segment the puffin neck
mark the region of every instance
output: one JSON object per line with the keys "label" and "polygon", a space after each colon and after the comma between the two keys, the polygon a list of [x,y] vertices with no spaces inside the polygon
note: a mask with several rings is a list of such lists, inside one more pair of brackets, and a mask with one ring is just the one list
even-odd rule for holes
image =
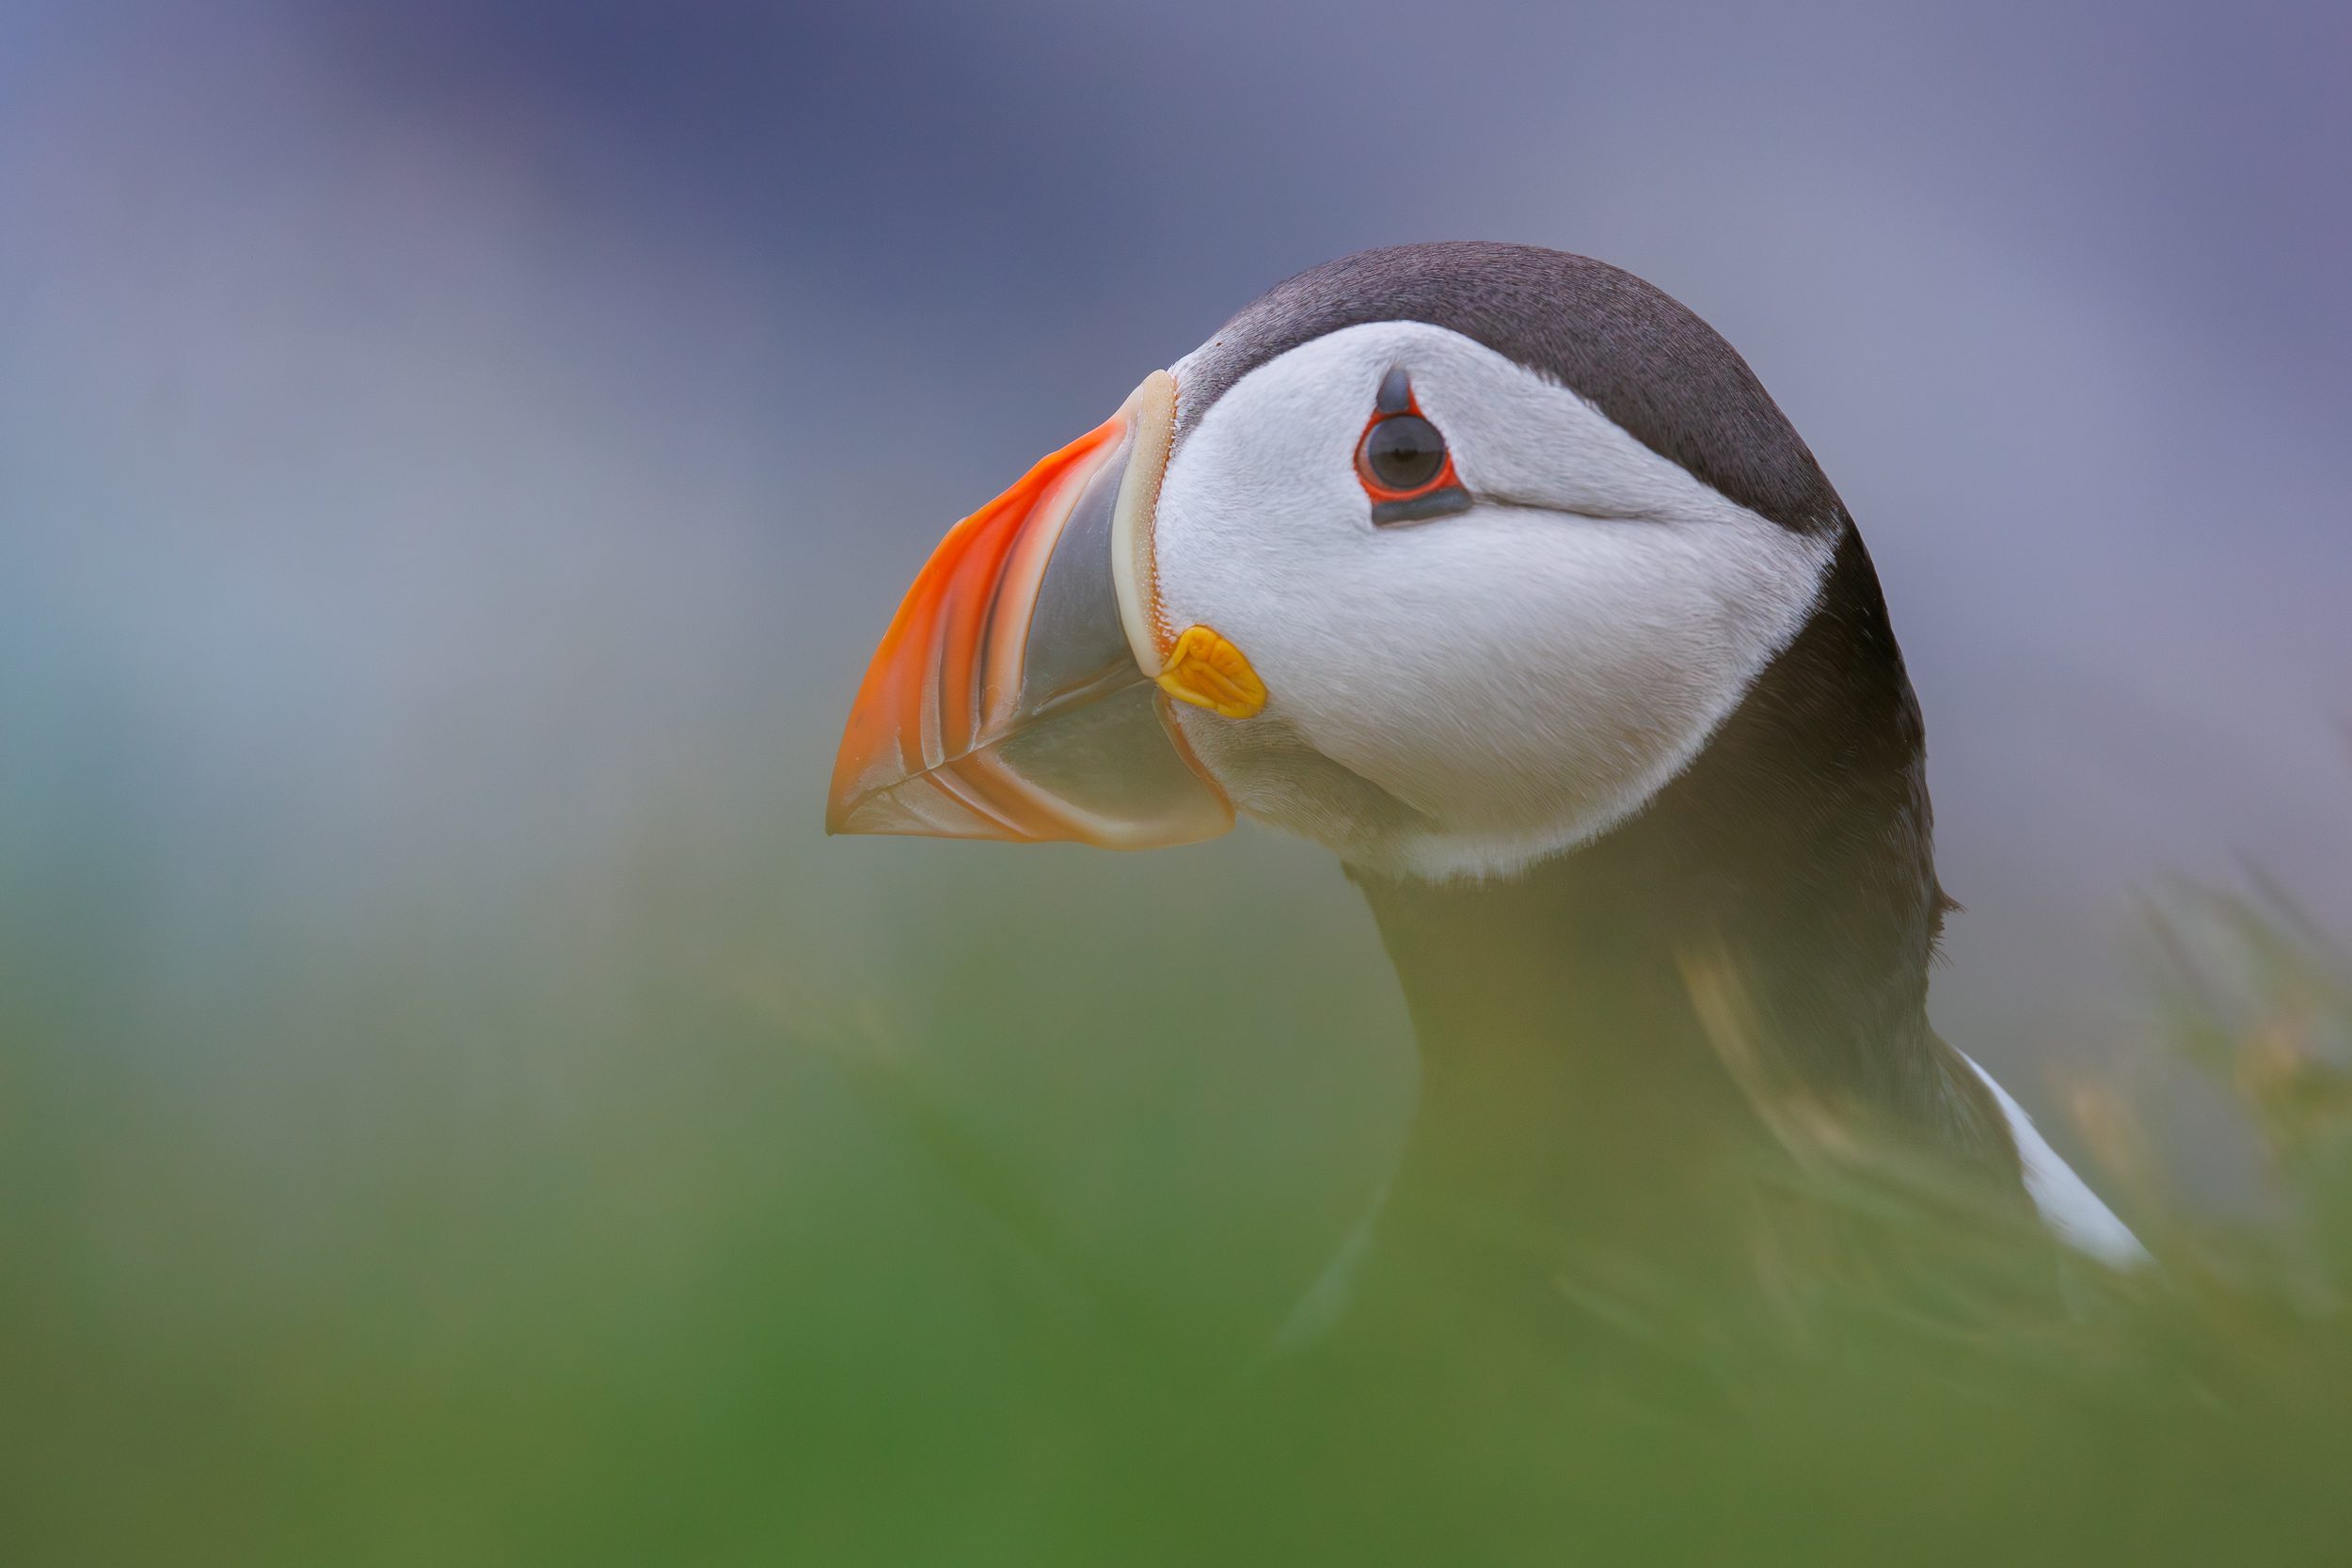
{"label": "puffin neck", "polygon": [[1725,1185],[1722,1159],[1755,1151],[1766,1128],[1727,1061],[1720,1009],[1710,1031],[1692,974],[1710,974],[1738,1004],[1741,1051],[1756,1070],[1834,1106],[1860,1107],[2016,1182],[2016,1161],[1996,1106],[1925,1021],[1927,977],[1944,902],[1933,871],[1922,724],[1867,552],[1848,525],[1815,612],[1692,765],[1631,820],[1600,839],[1507,880],[1432,884],[1359,875],[1403,986],[1421,1046],[1422,1102],[1391,1204],[1457,1213],[1470,1205],[1526,1227],[1606,1231],[1706,1203]]}

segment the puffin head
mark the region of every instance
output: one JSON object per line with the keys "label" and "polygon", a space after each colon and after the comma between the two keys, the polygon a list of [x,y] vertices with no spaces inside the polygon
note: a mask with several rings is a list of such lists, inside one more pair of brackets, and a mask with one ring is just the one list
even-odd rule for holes
{"label": "puffin head", "polygon": [[1816,610],[1851,522],[1812,456],[1740,357],[1694,314],[1637,277],[1585,258],[1522,245],[1459,243],[1365,251],[1283,282],[949,534],[915,579],[864,680],[834,768],[830,829],[1146,847],[1211,837],[1240,814],[1329,846],[1352,865],[1382,876],[1433,879],[1503,877],[1610,832],[1689,767]]}

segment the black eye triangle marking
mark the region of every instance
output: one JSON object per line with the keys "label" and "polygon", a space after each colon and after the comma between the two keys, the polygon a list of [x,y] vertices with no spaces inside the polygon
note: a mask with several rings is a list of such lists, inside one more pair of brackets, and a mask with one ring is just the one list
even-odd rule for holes
{"label": "black eye triangle marking", "polygon": [[1388,368],[1375,394],[1375,409],[1359,441],[1356,459],[1359,475],[1371,501],[1371,521],[1377,527],[1424,521],[1470,510],[1472,499],[1455,477],[1443,436],[1415,407],[1408,373],[1401,365]]}

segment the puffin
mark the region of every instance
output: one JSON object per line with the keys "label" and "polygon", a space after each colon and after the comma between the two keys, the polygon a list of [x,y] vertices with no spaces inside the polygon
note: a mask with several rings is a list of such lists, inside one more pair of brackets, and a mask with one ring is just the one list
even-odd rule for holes
{"label": "puffin", "polygon": [[1752,1203],[1758,1148],[1822,1148],[1863,1128],[2078,1255],[2120,1270],[2143,1260],[2141,1243],[2045,1141],[2015,1100],[1929,1023],[1928,979],[1947,910],[1934,864],[1922,716],[1861,533],[1806,444],[1731,344],[1668,293],[1604,261],[1528,245],[1459,241],[1369,249],[1280,282],[946,536],[907,591],[855,694],[831,781],[827,831],[1152,848],[1221,835],[1241,816],[1328,847],[1367,899],[1410,1013],[1421,1072],[1416,1117],[1385,1194],[1293,1323],[1327,1319],[1375,1239],[1411,1238],[1423,1260],[1472,1279],[1571,1238],[1733,1236]]}

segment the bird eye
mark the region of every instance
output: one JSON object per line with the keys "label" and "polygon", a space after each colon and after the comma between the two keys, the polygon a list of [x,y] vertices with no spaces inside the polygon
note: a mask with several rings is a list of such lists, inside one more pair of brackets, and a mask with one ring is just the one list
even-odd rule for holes
{"label": "bird eye", "polygon": [[1372,503],[1371,521],[1379,526],[1422,521],[1469,510],[1472,499],[1457,476],[1441,432],[1421,412],[1403,368],[1391,368],[1383,379],[1355,457],[1359,481]]}
{"label": "bird eye", "polygon": [[1376,420],[1367,431],[1361,445],[1361,462],[1365,475],[1385,491],[1407,494],[1421,490],[1438,478],[1446,464],[1446,449],[1442,436],[1429,420],[1412,413]]}

